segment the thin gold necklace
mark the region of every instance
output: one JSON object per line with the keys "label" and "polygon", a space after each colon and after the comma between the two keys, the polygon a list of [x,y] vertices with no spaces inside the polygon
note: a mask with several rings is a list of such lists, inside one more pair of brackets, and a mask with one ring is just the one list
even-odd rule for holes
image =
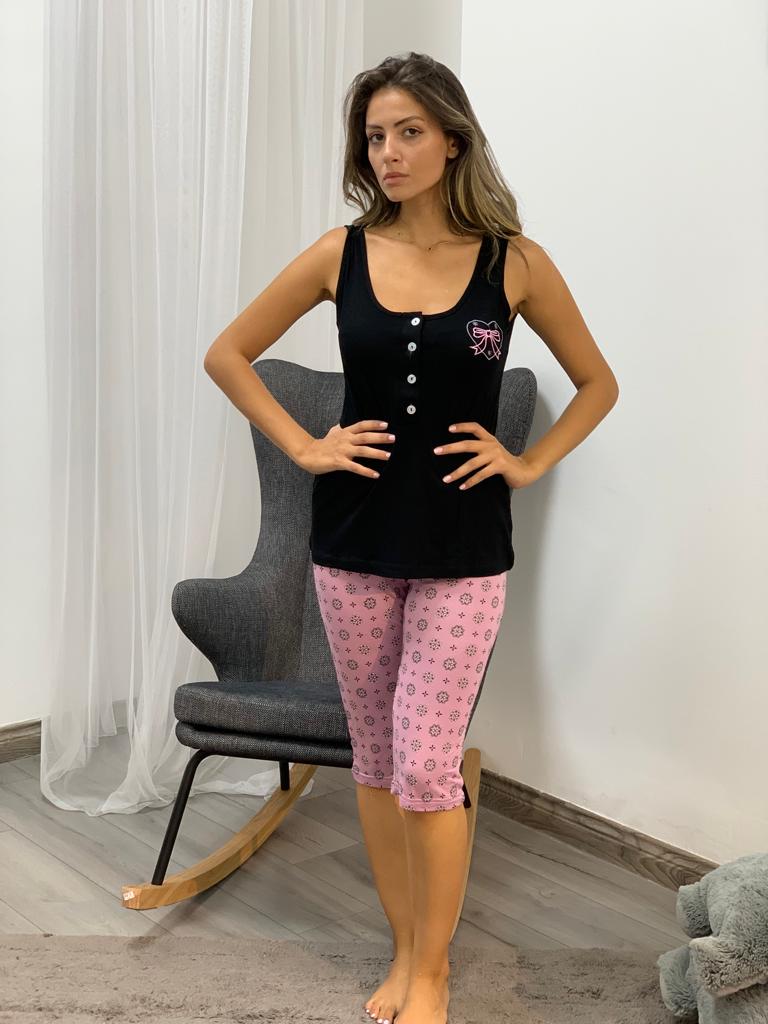
{"label": "thin gold necklace", "polygon": [[[436,242],[424,249],[410,239],[404,238],[396,231],[396,236],[399,240],[404,241],[408,244],[412,244],[421,249],[422,252],[429,252],[438,245],[453,241],[453,239],[444,239]],[[463,234],[458,237],[464,237],[464,234]]]}

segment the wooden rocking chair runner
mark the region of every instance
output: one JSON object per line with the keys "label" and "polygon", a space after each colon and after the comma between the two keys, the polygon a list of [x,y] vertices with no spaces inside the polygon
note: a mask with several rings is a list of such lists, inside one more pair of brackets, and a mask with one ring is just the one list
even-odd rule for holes
{"label": "wooden rocking chair runner", "polygon": [[[319,765],[352,768],[352,747],[330,649],[317,601],[309,547],[312,475],[300,468],[253,425],[252,433],[261,487],[262,518],[256,549],[249,565],[239,574],[230,578],[181,580],[172,591],[172,612],[182,631],[211,662],[218,680],[180,684],[174,696],[177,739],[195,751],[186,766],[151,882],[122,887],[122,901],[126,908],[145,909],[171,904],[203,891],[227,876],[254,853],[285,818]],[[278,761],[280,784],[250,822],[222,847],[192,867],[165,878],[165,874],[198,765],[210,754]],[[252,366],[274,397],[314,436],[323,436],[340,417],[344,394],[343,373],[313,370],[285,360],[263,359]],[[532,421],[537,392],[535,375],[528,368],[512,368],[503,373],[496,437],[514,455],[524,452]],[[468,842],[464,883],[454,931],[461,913],[473,846],[480,775],[480,750],[465,749],[461,766],[468,819]],[[471,712],[476,709],[490,657]]]}

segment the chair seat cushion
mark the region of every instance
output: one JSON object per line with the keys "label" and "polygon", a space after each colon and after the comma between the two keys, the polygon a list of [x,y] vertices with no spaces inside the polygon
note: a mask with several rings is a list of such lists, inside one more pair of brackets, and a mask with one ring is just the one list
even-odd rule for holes
{"label": "chair seat cushion", "polygon": [[257,735],[264,734],[272,737],[293,738],[350,744],[350,739],[345,712],[337,683],[285,680],[261,680],[252,682],[231,681],[193,682],[180,685],[174,694],[174,714],[179,721],[212,729]]}

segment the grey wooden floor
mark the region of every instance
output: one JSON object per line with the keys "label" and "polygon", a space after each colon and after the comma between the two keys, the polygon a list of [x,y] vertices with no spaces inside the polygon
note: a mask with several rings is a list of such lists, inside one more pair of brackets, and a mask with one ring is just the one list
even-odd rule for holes
{"label": "grey wooden floor", "polygon": [[[247,935],[319,941],[361,939],[389,942],[389,929],[373,884],[359,824],[353,780],[347,770],[318,768],[312,794],[302,797],[286,821],[246,863],[212,889],[180,904],[146,911],[126,910],[121,903],[121,885],[149,881],[172,807],[94,817],[58,809],[40,795],[38,755],[0,764],[0,933],[109,934]],[[454,946],[592,947],[639,948],[660,952],[690,941],[675,922],[675,892],[480,806],[470,877],[461,921],[454,937]],[[211,793],[192,797],[184,815],[168,873],[188,867],[215,849],[241,828],[262,804],[261,798]]]}

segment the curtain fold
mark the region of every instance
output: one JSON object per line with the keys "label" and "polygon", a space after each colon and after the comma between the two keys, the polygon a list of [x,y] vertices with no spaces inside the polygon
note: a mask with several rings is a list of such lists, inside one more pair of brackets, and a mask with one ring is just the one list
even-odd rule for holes
{"label": "curtain fold", "polygon": [[[204,351],[241,309],[240,291],[260,291],[281,267],[261,262],[255,290],[240,279],[245,209],[258,205],[257,223],[263,226],[275,199],[266,186],[258,196],[246,195],[246,181],[264,181],[291,166],[306,211],[287,235],[294,252],[337,223],[327,212],[338,211],[341,95],[333,68],[313,50],[318,25],[343,46],[349,12],[345,3],[226,0],[110,4],[100,0],[45,0],[45,55],[43,244],[50,467],[50,662],[48,712],[42,722],[40,791],[56,806],[95,815],[164,805],[173,800],[190,752],[174,736],[173,691],[184,681],[216,678],[210,665],[182,634],[171,614],[170,595],[178,579],[227,575],[219,565],[228,504],[241,509],[254,500],[243,459],[253,460],[248,424],[203,371]],[[279,784],[278,769],[269,762],[211,756],[199,767],[192,790],[269,795]],[[340,122],[331,135],[334,157],[321,179],[310,183],[294,142],[318,113]],[[292,129],[286,141],[269,118],[274,96],[280,109],[301,88],[302,108],[286,107]],[[238,516],[244,550],[253,551],[258,521]],[[294,54],[294,63],[276,60],[251,68],[251,61],[269,49]],[[246,169],[247,133],[263,130],[248,150],[258,167]],[[297,208],[286,203],[276,215],[286,224]],[[264,88],[254,96],[249,119],[249,82]]]}

